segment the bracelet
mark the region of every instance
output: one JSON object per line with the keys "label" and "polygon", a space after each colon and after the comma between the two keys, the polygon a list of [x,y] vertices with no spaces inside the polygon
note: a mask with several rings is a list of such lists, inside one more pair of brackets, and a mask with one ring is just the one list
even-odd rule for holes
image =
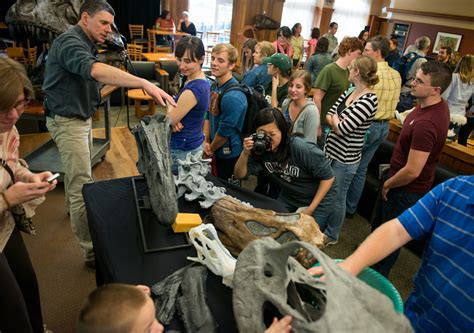
{"label": "bracelet", "polygon": [[8,210],[12,207],[11,206],[6,197],[4,193],[5,192],[1,192],[2,197],[5,202],[7,206],[7,210]]}

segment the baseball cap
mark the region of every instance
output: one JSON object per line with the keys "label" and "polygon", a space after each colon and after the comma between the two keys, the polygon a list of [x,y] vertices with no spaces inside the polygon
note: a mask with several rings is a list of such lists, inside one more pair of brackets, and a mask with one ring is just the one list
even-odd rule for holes
{"label": "baseball cap", "polygon": [[271,64],[277,67],[282,71],[287,71],[291,69],[292,67],[291,61],[289,57],[287,55],[279,53],[274,53],[272,56],[263,58],[262,62],[267,64]]}

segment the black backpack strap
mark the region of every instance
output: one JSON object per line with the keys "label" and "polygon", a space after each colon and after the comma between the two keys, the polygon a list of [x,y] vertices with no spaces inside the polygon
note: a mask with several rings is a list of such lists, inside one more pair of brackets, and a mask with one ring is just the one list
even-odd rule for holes
{"label": "black backpack strap", "polygon": [[3,168],[7,171],[11,178],[13,184],[14,182],[15,184],[15,179],[14,174],[12,170],[9,166],[6,161],[0,158],[0,163]]}

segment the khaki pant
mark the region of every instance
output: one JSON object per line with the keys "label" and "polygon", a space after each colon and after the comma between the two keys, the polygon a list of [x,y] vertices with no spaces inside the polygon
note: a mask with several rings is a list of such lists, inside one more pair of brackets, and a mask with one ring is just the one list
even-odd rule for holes
{"label": "khaki pant", "polygon": [[92,143],[92,123],[91,118],[84,120],[73,118],[68,118],[56,115],[54,118],[47,117],[47,127],[51,135],[59,150],[65,174],[64,182],[66,198],[66,204],[69,210],[72,230],[82,249],[86,261],[94,259],[93,249],[82,192],[82,188],[85,183],[92,182],[91,165]]}

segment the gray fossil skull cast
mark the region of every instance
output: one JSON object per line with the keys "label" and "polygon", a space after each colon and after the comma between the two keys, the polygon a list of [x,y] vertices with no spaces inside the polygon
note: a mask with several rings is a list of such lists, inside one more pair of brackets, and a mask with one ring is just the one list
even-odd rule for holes
{"label": "gray fossil skull cast", "polygon": [[[79,21],[79,12],[84,0],[17,0],[15,4],[10,7],[6,14],[5,19],[6,23],[8,23],[11,35],[18,40],[22,40],[28,38],[43,42],[52,42],[57,36],[66,31]],[[123,43],[115,26],[114,25],[112,33],[106,43],[110,46],[115,46],[121,50],[123,47]]]}
{"label": "gray fossil skull cast", "polygon": [[[266,328],[264,317],[291,315],[293,319],[291,324],[294,332],[413,332],[407,317],[395,312],[393,304],[385,295],[340,268],[336,263],[317,248],[302,242],[293,242],[281,245],[268,236],[252,242],[242,251],[237,260],[233,281],[233,306],[235,318],[240,332],[263,332]],[[305,247],[319,262],[325,271],[325,281],[312,277],[291,255],[299,247]]]}
{"label": "gray fossil skull cast", "polygon": [[153,116],[142,117],[139,124],[132,130],[135,137],[139,154],[138,167],[139,172],[145,175],[150,193],[150,201],[153,211],[161,224],[168,225],[174,223],[178,210],[176,191],[174,180],[171,169],[172,164],[169,146],[171,131],[171,122],[165,115],[157,113]]}
{"label": "gray fossil skull cast", "polygon": [[[207,217],[205,222],[209,223],[213,223],[218,231],[219,238],[224,245],[234,256],[238,256],[241,251],[253,240],[267,236],[270,236],[280,243],[284,243],[297,240],[305,242],[317,247],[323,247],[323,235],[314,219],[306,214],[296,213],[277,213],[273,211],[249,207],[243,204],[239,201],[229,196],[226,196],[216,202],[211,210],[211,216]],[[302,249],[298,251],[297,259],[305,266],[309,268],[314,262],[314,259],[306,250]]]}

